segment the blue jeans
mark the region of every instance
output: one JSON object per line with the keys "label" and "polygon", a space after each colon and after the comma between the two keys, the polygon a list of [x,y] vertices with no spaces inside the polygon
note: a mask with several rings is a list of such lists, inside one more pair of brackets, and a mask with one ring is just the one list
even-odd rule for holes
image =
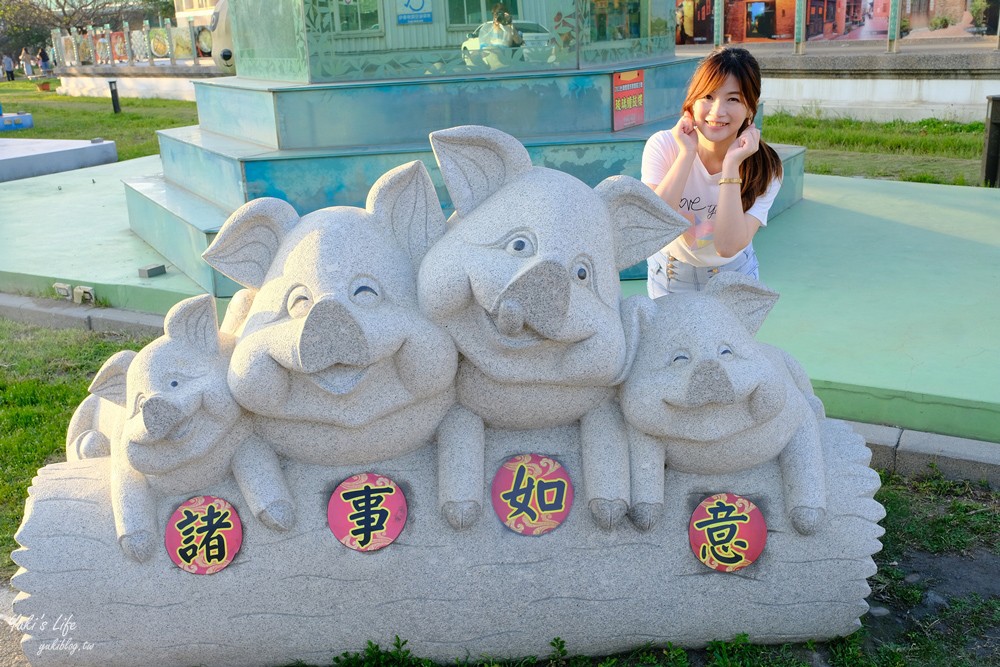
{"label": "blue jeans", "polygon": [[647,259],[648,276],[647,281],[647,291],[651,299],[671,293],[701,291],[711,277],[722,271],[736,271],[759,280],[759,263],[751,243],[728,263],[717,267],[695,267],[660,251]]}

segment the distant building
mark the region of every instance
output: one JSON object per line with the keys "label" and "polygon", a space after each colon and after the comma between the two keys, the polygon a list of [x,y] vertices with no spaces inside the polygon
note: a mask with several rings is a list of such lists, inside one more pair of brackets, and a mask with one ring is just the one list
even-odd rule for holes
{"label": "distant building", "polygon": [[175,11],[176,15],[176,25],[181,26],[186,26],[188,17],[193,18],[194,25],[198,26],[203,25],[208,26],[216,4],[216,0],[174,0]]}

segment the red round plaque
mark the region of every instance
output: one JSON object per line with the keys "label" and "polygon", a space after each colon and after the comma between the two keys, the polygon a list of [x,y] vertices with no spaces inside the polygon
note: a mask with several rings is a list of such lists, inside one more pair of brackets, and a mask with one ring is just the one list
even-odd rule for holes
{"label": "red round plaque", "polygon": [[754,503],[747,499],[731,493],[721,493],[704,499],[694,511],[689,524],[689,538],[692,551],[701,562],[712,569],[724,572],[732,572],[748,566],[758,558],[765,546],[767,535],[767,528],[763,515]]}
{"label": "red round plaque", "polygon": [[234,507],[226,500],[210,496],[199,496],[190,499],[178,507],[167,522],[165,538],[165,546],[172,561],[184,571],[194,574],[213,574],[227,567],[235,557],[241,547],[243,537],[241,521]]}
{"label": "red round plaque", "polygon": [[390,478],[369,472],[353,476],[342,482],[333,492],[328,505],[328,522],[331,530],[338,541],[352,549],[364,552],[376,551],[392,543],[402,533],[407,517],[407,504],[402,490]]}
{"label": "red round plaque", "polygon": [[497,472],[492,483],[492,505],[497,515],[505,526],[517,533],[530,536],[540,536],[558,527],[569,514],[573,501],[573,488],[568,472],[555,459],[535,454],[524,454],[513,457],[504,463]]}

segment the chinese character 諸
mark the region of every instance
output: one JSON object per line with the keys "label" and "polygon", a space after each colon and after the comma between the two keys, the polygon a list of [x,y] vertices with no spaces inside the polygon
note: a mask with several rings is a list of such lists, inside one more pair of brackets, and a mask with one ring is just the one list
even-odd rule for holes
{"label": "chinese character \u8af8", "polygon": [[393,494],[395,490],[391,487],[373,487],[366,484],[363,488],[345,492],[340,495],[343,500],[350,503],[356,511],[348,516],[348,520],[356,526],[349,533],[358,538],[358,543],[362,548],[367,546],[371,541],[372,535],[385,530],[390,511],[381,507],[387,495]]}
{"label": "chinese character \u8af8", "polygon": [[700,558],[704,561],[709,554],[719,562],[725,565],[735,565],[741,563],[744,559],[744,553],[749,544],[744,540],[736,538],[740,523],[745,523],[749,521],[749,515],[738,512],[737,506],[718,499],[713,505],[707,508],[710,517],[694,523],[694,528],[704,532],[708,543],[701,546],[700,553]]}
{"label": "chinese character \u8af8", "polygon": [[[174,525],[182,534],[182,545],[178,550],[178,555],[185,563],[190,564],[194,561],[200,551],[204,551],[206,562],[221,562],[226,560],[227,553],[226,536],[221,532],[230,529],[234,526],[229,520],[230,516],[229,510],[220,513],[214,504],[209,504],[204,515],[185,508],[183,511],[184,517]],[[201,540],[196,539],[200,534]]]}

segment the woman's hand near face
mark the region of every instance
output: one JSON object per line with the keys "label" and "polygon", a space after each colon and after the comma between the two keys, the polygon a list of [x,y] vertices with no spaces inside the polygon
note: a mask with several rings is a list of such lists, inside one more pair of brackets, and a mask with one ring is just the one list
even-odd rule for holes
{"label": "woman's hand near face", "polygon": [[684,112],[676,125],[672,128],[671,132],[681,152],[688,153],[695,151],[697,149],[698,141],[697,133],[692,115],[688,112]]}
{"label": "woman's hand near face", "polygon": [[727,151],[724,159],[724,163],[737,168],[744,160],[758,151],[760,143],[760,132],[752,123],[734,139]]}

